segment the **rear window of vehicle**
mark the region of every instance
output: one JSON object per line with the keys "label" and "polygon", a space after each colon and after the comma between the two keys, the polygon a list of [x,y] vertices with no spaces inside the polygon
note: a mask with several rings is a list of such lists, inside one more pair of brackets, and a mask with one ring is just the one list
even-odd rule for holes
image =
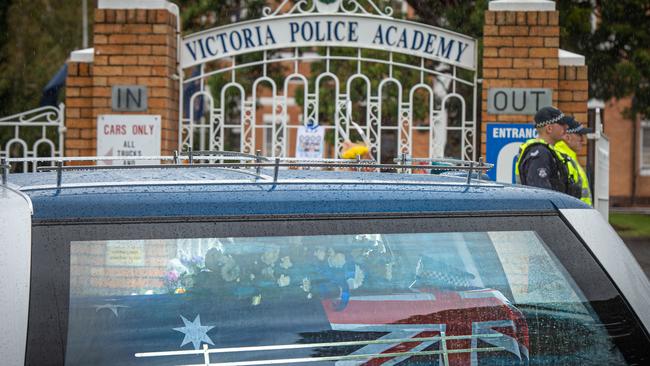
{"label": "rear window of vehicle", "polygon": [[[207,230],[193,230],[175,238],[156,237],[155,230],[126,230],[117,235],[104,227],[99,240],[63,237],[70,270],[66,278],[69,296],[66,305],[65,365],[204,364],[204,346],[209,352],[209,362],[232,362],[238,365],[308,363],[319,365],[397,365],[590,364],[623,364],[641,361],[648,353],[638,345],[648,341],[618,294],[575,237],[565,238],[561,248],[555,252],[561,230],[526,230],[513,224],[506,230],[494,230],[499,217],[480,231],[481,222],[491,221],[473,218],[469,220],[444,220],[437,228],[434,220],[387,225],[365,225],[365,231],[349,223],[321,223],[299,235],[291,230],[259,231],[256,236],[232,235],[199,235]],[[545,217],[537,221],[564,225],[557,217]],[[589,273],[589,284],[582,286],[584,272]],[[335,235],[322,234],[323,230],[343,232]],[[309,221],[291,225],[314,225]]]}

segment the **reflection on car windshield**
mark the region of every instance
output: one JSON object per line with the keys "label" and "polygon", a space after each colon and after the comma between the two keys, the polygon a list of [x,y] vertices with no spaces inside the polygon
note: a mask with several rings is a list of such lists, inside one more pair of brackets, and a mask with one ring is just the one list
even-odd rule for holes
{"label": "reflection on car windshield", "polygon": [[[195,238],[164,240],[92,241],[71,243],[70,303],[66,365],[109,364],[202,364],[203,355],[153,355],[149,352],[195,350],[207,345],[209,349],[240,348],[237,352],[213,353],[211,362],[234,362],[307,359],[315,365],[449,365],[625,363],[578,288],[535,233],[530,231],[502,232],[332,235],[234,238]],[[278,346],[268,351],[245,347]],[[157,357],[135,358],[138,353]]]}

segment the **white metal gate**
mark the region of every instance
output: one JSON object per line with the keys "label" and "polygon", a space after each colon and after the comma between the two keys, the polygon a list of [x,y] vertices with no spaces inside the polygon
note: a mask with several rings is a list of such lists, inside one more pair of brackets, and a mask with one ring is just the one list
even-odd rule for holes
{"label": "white metal gate", "polygon": [[[0,157],[17,158],[45,158],[63,157],[65,127],[64,122],[65,108],[62,102],[58,107],[46,106],[6,117],[0,118],[0,129],[3,134],[0,143]],[[28,171],[29,167],[27,162],[22,162],[22,171]],[[36,170],[36,164],[32,164],[31,169]]]}
{"label": "white metal gate", "polygon": [[[262,149],[269,156],[290,157],[294,136],[301,125],[322,126],[333,138],[334,151],[328,155],[339,158],[345,140],[361,140],[369,146],[373,158],[378,159],[384,149],[416,157],[440,158],[444,156],[475,160],[477,91],[476,72],[476,43],[469,37],[426,25],[394,18],[391,7],[381,8],[371,1],[339,0],[293,1],[286,0],[274,10],[265,8],[261,19],[219,27],[186,36],[181,45],[181,66],[184,71],[181,93],[187,93],[180,123],[179,145],[181,149],[238,150],[248,154]],[[355,90],[364,90],[361,97],[354,101],[354,83],[363,85]],[[291,108],[300,108],[299,115],[290,113]],[[284,69],[273,74],[273,67]],[[386,112],[389,105],[393,107],[393,113]],[[383,138],[392,134],[393,141]],[[395,145],[382,147],[382,142]],[[322,98],[323,90],[330,95]]]}

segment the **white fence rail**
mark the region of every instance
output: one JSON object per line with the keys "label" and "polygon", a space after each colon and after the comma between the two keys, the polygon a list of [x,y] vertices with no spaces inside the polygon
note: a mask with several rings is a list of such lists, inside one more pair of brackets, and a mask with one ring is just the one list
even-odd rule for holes
{"label": "white fence rail", "polygon": [[[64,149],[65,128],[64,121],[65,107],[62,102],[58,107],[49,106],[41,107],[10,116],[0,118],[0,156],[12,158],[64,157]],[[22,162],[22,171],[36,170],[36,163],[30,167],[28,162]]]}

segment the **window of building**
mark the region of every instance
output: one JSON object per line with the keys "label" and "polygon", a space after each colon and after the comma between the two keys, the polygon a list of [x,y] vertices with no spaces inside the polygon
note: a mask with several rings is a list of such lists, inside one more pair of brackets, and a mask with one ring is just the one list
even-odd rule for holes
{"label": "window of building", "polygon": [[650,120],[645,120],[641,122],[641,154],[640,165],[642,175],[650,175]]}

